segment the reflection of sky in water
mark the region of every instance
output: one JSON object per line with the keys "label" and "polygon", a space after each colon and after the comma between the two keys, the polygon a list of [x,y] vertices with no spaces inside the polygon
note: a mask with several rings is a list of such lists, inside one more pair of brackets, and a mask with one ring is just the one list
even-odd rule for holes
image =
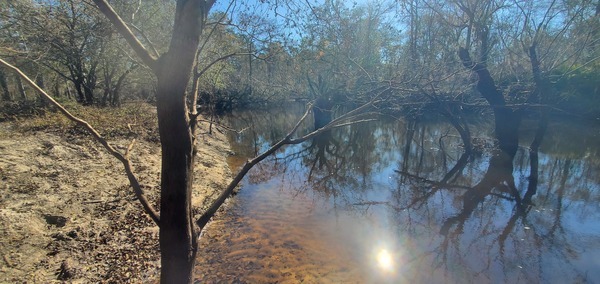
{"label": "reflection of sky in water", "polygon": [[[456,134],[445,139],[446,163],[441,158],[444,154],[438,142],[439,136],[450,132],[449,127],[438,122],[418,126],[408,157],[403,156],[405,131],[402,126],[381,126],[370,132],[360,131],[357,143],[376,143],[372,145],[348,145],[357,142],[351,127],[333,135],[339,144],[335,147],[346,147],[344,164],[333,165],[339,176],[330,177],[327,167],[311,171],[312,153],[298,157],[293,155],[310,147],[310,142],[289,146],[269,160],[253,169],[238,197],[240,214],[259,220],[269,212],[289,221],[287,225],[275,224],[271,230],[285,230],[287,226],[304,226],[326,245],[337,248],[332,252],[349,256],[348,262],[360,266],[360,278],[368,282],[509,282],[532,282],[557,283],[595,281],[600,280],[600,193],[598,163],[585,154],[579,154],[580,159],[570,159],[565,155],[541,152],[539,156],[539,185],[532,201],[536,205],[523,216],[519,214],[511,195],[494,190],[469,214],[450,227],[448,235],[440,234],[444,222],[464,211],[462,197],[467,188],[442,188],[432,192],[432,185],[399,175],[403,161],[410,160],[405,170],[429,180],[439,181],[458,159],[461,149]],[[488,169],[491,157],[485,154],[467,164],[455,184],[465,187],[477,184]],[[527,150],[521,148],[514,159],[514,182],[522,197],[529,183],[530,168]],[[260,135],[257,144],[262,152],[273,142]],[[428,192],[432,194],[420,202],[413,201]],[[485,138],[486,131],[472,132]]]}

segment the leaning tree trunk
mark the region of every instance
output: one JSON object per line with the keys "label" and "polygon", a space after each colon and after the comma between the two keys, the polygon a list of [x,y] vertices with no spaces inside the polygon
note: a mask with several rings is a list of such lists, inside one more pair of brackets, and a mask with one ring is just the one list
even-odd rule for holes
{"label": "leaning tree trunk", "polygon": [[490,105],[493,109],[495,120],[495,135],[498,141],[498,147],[504,152],[513,158],[518,148],[518,127],[520,123],[520,114],[507,107],[503,95],[498,89],[492,76],[484,63],[475,63],[471,58],[467,49],[461,47],[459,50],[459,56],[464,66],[478,75],[477,89]]}
{"label": "leaning tree trunk", "polygon": [[124,73],[119,77],[116,84],[112,90],[110,90],[110,101],[112,106],[120,106],[121,104],[120,93],[123,86],[126,78],[129,74],[132,71],[137,68],[137,65],[135,65],[131,67]]}

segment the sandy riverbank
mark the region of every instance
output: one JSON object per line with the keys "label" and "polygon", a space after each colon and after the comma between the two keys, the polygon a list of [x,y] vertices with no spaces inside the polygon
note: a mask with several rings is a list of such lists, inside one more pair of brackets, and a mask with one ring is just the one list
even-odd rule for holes
{"label": "sandy riverbank", "polygon": [[[0,123],[0,227],[0,283],[26,282],[31,283],[48,283],[66,281],[76,283],[118,282],[140,283],[154,282],[158,274],[159,261],[158,240],[158,229],[142,211],[129,186],[121,164],[87,135],[68,125],[60,128],[37,129],[31,125],[30,119]],[[230,173],[226,160],[229,146],[224,134],[214,131],[212,135],[206,134],[208,125],[201,125],[194,194],[195,208],[202,208],[218,191],[226,186],[230,179]],[[155,139],[138,139],[132,154],[133,165],[141,183],[152,201],[156,203],[159,192],[160,162],[160,148]],[[128,145],[131,137],[107,132],[108,140],[122,149]],[[134,125],[134,131],[152,131],[147,129],[136,130]],[[94,119],[87,118],[93,126]]]}

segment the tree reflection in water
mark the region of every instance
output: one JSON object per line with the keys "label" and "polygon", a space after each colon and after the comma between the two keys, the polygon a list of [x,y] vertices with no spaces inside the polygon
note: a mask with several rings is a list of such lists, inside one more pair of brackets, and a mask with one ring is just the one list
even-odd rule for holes
{"label": "tree reflection in water", "polygon": [[[335,130],[310,142],[285,149],[272,159],[255,168],[246,182],[256,188],[265,183],[278,180],[276,190],[306,194],[325,202],[318,218],[337,218],[331,234],[338,237],[336,245],[343,244],[346,251],[370,251],[352,254],[358,259],[374,251],[359,246],[374,246],[380,236],[387,241],[379,244],[376,251],[385,250],[398,266],[394,275],[384,279],[369,270],[363,270],[363,279],[368,282],[390,281],[445,282],[584,282],[599,279],[600,240],[599,205],[600,166],[597,145],[599,137],[575,131],[582,138],[579,142],[560,135],[577,127],[564,128],[555,122],[550,128],[545,121],[533,126],[528,120],[523,122],[519,148],[511,154],[493,147],[493,136],[489,134],[494,127],[485,123],[468,124],[463,120],[416,120],[368,123]],[[259,130],[256,135],[247,133],[245,139],[232,140],[235,146],[253,145],[260,148],[277,138],[276,128],[286,129],[289,111],[273,119],[264,119],[265,130]],[[378,233],[358,233],[343,227],[366,227]],[[240,202],[244,202],[244,195],[259,199],[268,192],[253,193],[249,191],[240,196]],[[246,212],[259,205],[250,202],[245,208]],[[362,279],[350,275],[347,279]],[[261,212],[273,210],[265,207]]]}

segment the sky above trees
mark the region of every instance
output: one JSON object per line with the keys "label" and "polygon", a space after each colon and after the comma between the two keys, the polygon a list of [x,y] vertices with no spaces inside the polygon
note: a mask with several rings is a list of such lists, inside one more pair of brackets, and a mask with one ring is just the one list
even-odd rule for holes
{"label": "sky above trees", "polygon": [[[199,79],[201,92],[213,94],[219,92],[227,100],[241,100],[251,98],[255,101],[290,98],[313,98],[318,90],[359,100],[371,91],[386,84],[393,84],[395,97],[400,98],[417,92],[464,100],[474,93],[472,76],[461,65],[457,53],[460,47],[466,48],[477,61],[485,62],[505,96],[516,102],[525,102],[533,79],[528,48],[535,45],[539,55],[540,67],[552,86],[548,101],[583,106],[597,105],[592,79],[598,76],[598,1],[584,0],[542,1],[502,0],[473,1],[465,0],[341,1],[337,0],[303,1],[285,0],[217,1],[209,16],[198,55],[198,70],[207,69]],[[58,1],[13,1],[2,4],[4,8],[0,18],[2,56],[13,58],[23,67],[53,86],[57,94],[71,93],[80,101],[91,103],[117,103],[121,93],[131,94],[135,97],[147,97],[153,94],[153,79],[135,56],[94,7],[85,2],[62,0]],[[125,1],[114,4],[117,11],[153,53],[165,53],[171,28],[174,3],[162,1]],[[8,76],[5,83],[12,96],[19,93],[18,82]],[[321,82],[320,88],[310,88],[317,82]]]}

